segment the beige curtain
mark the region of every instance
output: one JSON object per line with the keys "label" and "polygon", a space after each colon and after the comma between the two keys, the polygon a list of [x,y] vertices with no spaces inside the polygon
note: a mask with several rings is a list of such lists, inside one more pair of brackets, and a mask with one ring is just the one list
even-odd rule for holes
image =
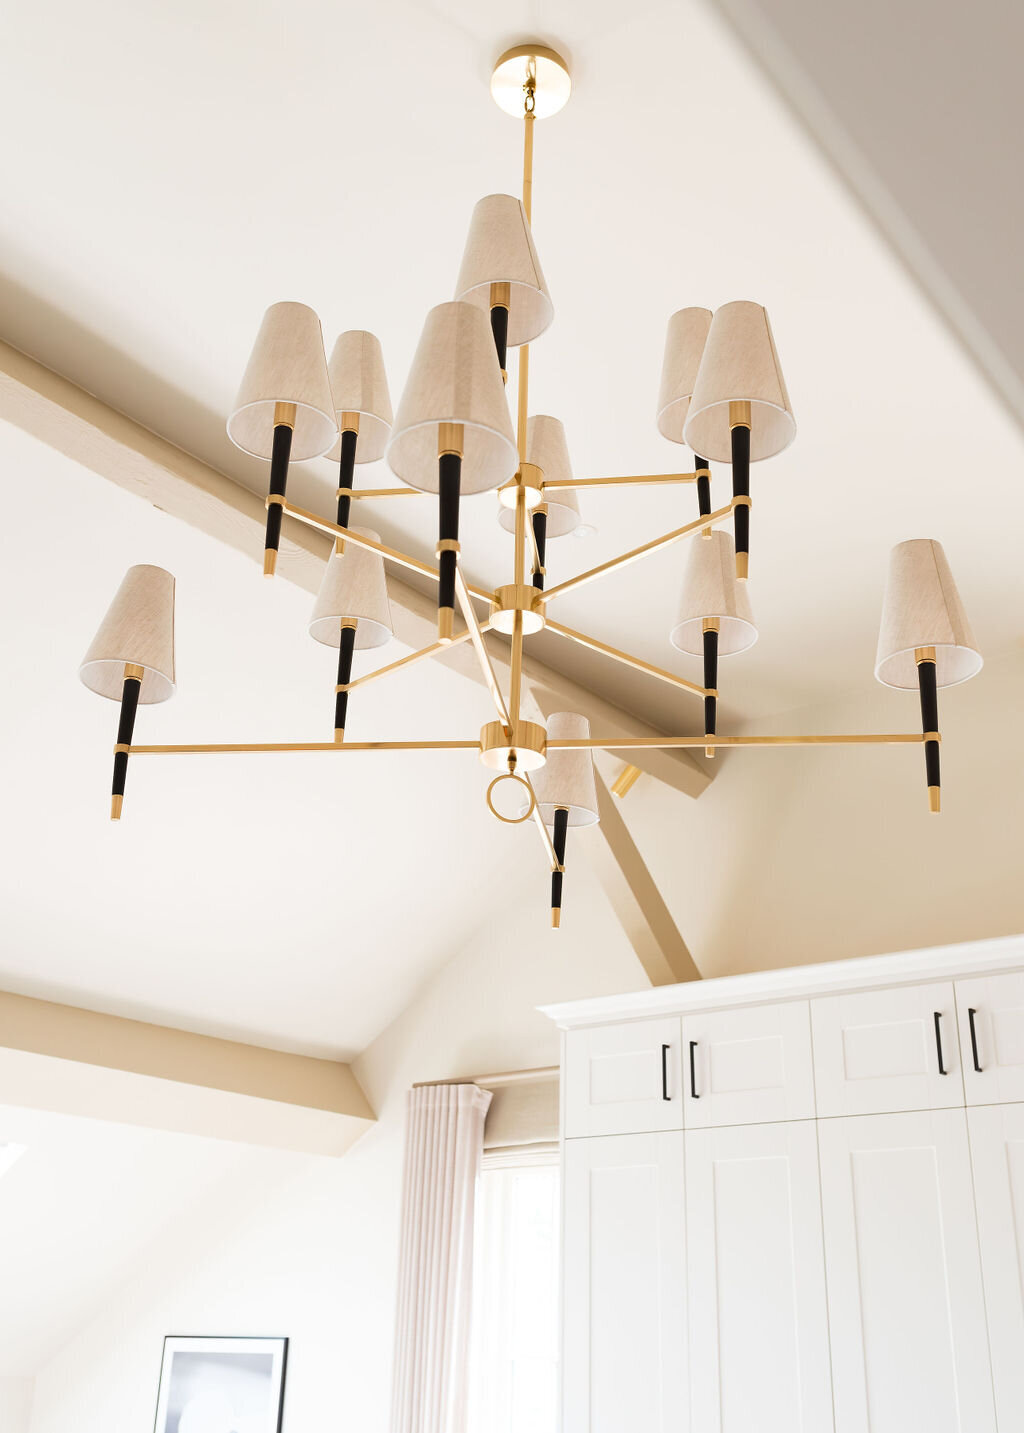
{"label": "beige curtain", "polygon": [[408,1095],[391,1433],[465,1433],[475,1197],[484,1137],[484,1124],[492,1093],[471,1084],[441,1084],[415,1087]]}

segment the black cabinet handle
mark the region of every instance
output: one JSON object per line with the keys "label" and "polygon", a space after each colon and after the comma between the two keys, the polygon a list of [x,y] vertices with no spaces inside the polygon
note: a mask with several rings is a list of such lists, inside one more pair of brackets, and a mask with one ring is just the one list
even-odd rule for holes
{"label": "black cabinet handle", "polygon": [[941,1012],[937,1011],[934,1014],[934,1024],[935,1038],[938,1062],[938,1071],[940,1075],[946,1075],[949,1073],[944,1066],[943,1059],[943,1052],[941,1034]]}
{"label": "black cabinet handle", "polygon": [[983,1073],[979,1060],[976,1025],[976,1020],[977,1010],[969,1007],[968,1011],[970,1035],[974,1070],[978,1073]]}
{"label": "black cabinet handle", "polygon": [[690,1095],[692,1099],[699,1099],[700,1097],[696,1090],[695,1060],[695,1053],[697,1048],[698,1042],[690,1040],[689,1046]]}
{"label": "black cabinet handle", "polygon": [[670,1101],[671,1097],[668,1091],[668,1054],[671,1046],[667,1044],[662,1044],[661,1049],[662,1098],[665,1101]]}

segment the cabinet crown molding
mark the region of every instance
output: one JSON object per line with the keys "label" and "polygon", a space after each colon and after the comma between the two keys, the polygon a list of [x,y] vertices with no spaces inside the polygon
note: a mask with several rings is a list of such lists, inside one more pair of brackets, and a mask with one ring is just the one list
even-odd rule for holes
{"label": "cabinet crown molding", "polygon": [[903,952],[727,976],[655,988],[624,995],[600,997],[539,1007],[560,1029],[569,1029],[655,1016],[799,999],[888,987],[995,974],[1024,969],[1024,933],[1011,936]]}

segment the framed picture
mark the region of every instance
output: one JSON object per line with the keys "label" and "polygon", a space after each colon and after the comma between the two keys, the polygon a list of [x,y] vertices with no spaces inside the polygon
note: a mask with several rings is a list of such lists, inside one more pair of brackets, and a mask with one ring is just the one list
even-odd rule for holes
{"label": "framed picture", "polygon": [[281,1433],[288,1343],[287,1338],[211,1337],[167,1336],[164,1342],[154,1433]]}

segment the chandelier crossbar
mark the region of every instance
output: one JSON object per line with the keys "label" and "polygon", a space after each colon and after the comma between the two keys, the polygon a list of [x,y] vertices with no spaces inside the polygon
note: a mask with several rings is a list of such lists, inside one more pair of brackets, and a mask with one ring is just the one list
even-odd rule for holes
{"label": "chandelier crossbar", "polygon": [[[726,748],[756,748],[801,746],[890,745],[920,745],[929,741],[942,742],[939,732],[907,733],[808,734],[713,736],[698,735],[641,737],[599,736],[582,739],[553,738],[546,741],[546,750],[605,750],[680,749],[702,747],[709,744]],[[406,741],[349,742],[177,744],[117,745],[114,752],[129,755],[239,754],[428,750],[482,750],[480,739]]]}
{"label": "chandelier crossbar", "polygon": [[553,599],[669,546],[699,531],[708,530],[716,524],[728,520],[739,506],[750,506],[750,498],[734,497],[729,504],[710,513],[701,515],[695,520],[579,574],[541,593],[539,599],[545,605]]}

